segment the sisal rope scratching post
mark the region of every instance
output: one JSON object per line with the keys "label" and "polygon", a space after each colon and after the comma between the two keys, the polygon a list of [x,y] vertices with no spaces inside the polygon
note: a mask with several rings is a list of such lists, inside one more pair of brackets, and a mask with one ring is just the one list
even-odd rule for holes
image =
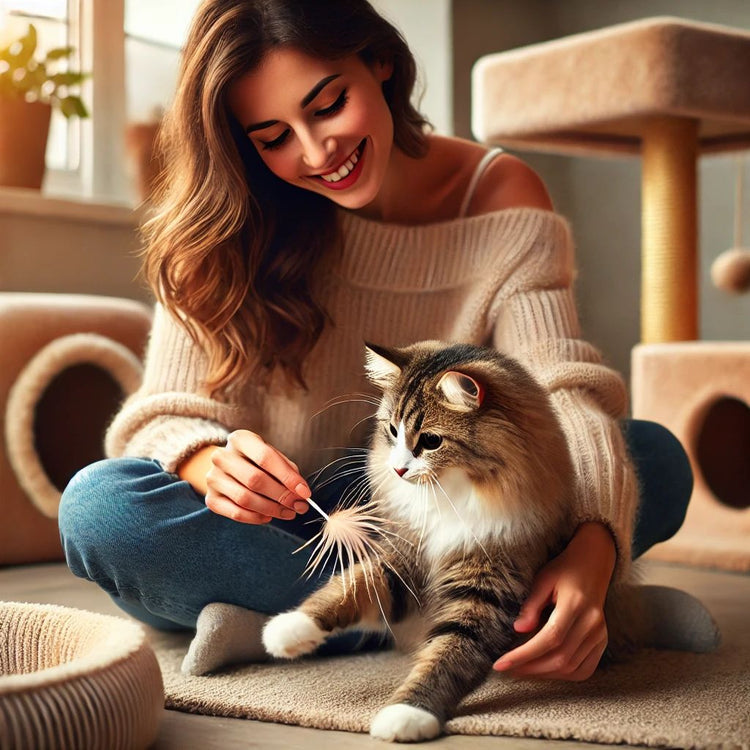
{"label": "sisal rope scratching post", "polygon": [[[649,552],[650,557],[735,570],[750,571],[750,380],[750,342],[698,342],[697,160],[700,154],[750,148],[750,32],[665,16],[618,25],[480,58],[473,71],[473,129],[479,140],[522,149],[601,156],[636,154],[642,158],[642,215],[641,344],[633,349],[633,416],[663,423],[677,435],[688,452],[696,480],[685,524],[677,535]],[[733,258],[735,272],[745,270]]]}
{"label": "sisal rope scratching post", "polygon": [[486,56],[477,61],[473,73],[472,127],[479,140],[521,149],[594,156],[635,155],[642,156],[642,275],[641,342],[648,343],[698,339],[696,161],[699,154],[750,148],[750,86],[746,85],[750,63],[750,34],[742,30],[659,16]]}
{"label": "sisal rope scratching post", "polygon": [[642,135],[642,223],[641,338],[643,342],[663,342],[698,339],[698,312],[697,195],[696,162],[698,144],[697,121],[689,118],[661,116],[646,119]]}

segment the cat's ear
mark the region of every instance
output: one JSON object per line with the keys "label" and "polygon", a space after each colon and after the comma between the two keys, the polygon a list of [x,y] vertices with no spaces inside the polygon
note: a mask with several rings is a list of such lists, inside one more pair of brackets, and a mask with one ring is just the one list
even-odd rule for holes
{"label": "cat's ear", "polygon": [[382,389],[389,387],[397,380],[401,373],[404,362],[398,351],[365,342],[365,352],[366,356],[365,367],[367,375],[371,382]]}
{"label": "cat's ear", "polygon": [[481,405],[484,399],[485,389],[475,378],[457,371],[447,371],[438,382],[437,387],[445,397],[445,405],[450,409],[467,412],[475,410]]}

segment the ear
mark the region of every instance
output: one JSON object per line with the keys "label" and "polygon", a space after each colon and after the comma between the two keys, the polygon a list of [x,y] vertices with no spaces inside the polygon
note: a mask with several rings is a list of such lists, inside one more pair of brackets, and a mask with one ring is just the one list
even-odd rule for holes
{"label": "ear", "polygon": [[403,359],[396,350],[392,350],[365,342],[365,352],[366,356],[365,367],[367,375],[371,382],[383,390],[392,385],[400,375],[404,364]]}
{"label": "ear", "polygon": [[445,397],[447,407],[457,411],[468,412],[478,409],[484,400],[485,389],[477,380],[470,376],[457,371],[447,371],[438,382],[437,387]]}
{"label": "ear", "polygon": [[392,60],[377,60],[374,64],[372,69],[377,79],[381,84],[387,81],[392,77],[394,68]]}

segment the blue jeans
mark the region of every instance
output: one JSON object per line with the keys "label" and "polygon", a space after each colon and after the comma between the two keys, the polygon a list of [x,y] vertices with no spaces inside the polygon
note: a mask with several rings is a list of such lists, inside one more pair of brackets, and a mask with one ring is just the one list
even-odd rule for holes
{"label": "blue jeans", "polygon": [[[213,513],[188,483],[163,470],[156,460],[123,458],[99,461],[76,474],[64,491],[59,510],[59,525],[67,562],[74,575],[91,580],[103,588],[124,611],[149,624],[162,629],[194,628],[199,611],[209,602],[220,601],[271,614],[292,608],[320,584],[320,579],[303,576],[309,550],[292,553],[320,527],[314,510],[291,521],[276,521],[263,525],[242,524]],[[669,431],[653,422],[627,421],[622,427],[639,477],[641,501],[633,538],[633,557],[674,534],[683,521],[692,488],[692,471],[682,446]],[[341,470],[312,483],[314,497],[322,506],[333,507],[352,478]],[[353,457],[355,476],[362,477],[361,458]]]}

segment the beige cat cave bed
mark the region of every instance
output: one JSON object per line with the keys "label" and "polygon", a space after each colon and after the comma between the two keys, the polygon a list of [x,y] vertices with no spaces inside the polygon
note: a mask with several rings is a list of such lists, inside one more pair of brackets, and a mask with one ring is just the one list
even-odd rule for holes
{"label": "beige cat cave bed", "polygon": [[0,293],[0,407],[4,429],[0,431],[0,474],[3,478],[3,492],[0,496],[0,565],[42,562],[63,559],[56,520],[60,494],[73,474],[84,466],[104,457],[103,442],[105,429],[123,399],[139,385],[142,371],[141,360],[150,326],[150,308],[133,300],[90,295],[23,293]]}
{"label": "beige cat cave bed", "polygon": [[145,631],[138,624],[119,618],[52,605],[0,602],[0,749],[16,750],[141,750],[150,746],[156,738],[164,702],[162,676],[154,653],[146,641]]}
{"label": "beige cat cave bed", "polygon": [[[0,566],[62,559],[57,520],[60,493],[74,472],[103,455],[104,430],[122,400],[140,384],[140,360],[150,325],[150,311],[145,305],[129,300],[87,295],[58,294],[0,293],[0,400],[5,428],[0,432],[0,472],[4,480],[0,502]],[[5,750],[138,750],[153,744],[163,708],[163,686],[158,664],[141,626],[123,619],[52,605],[0,602],[0,749]]]}
{"label": "beige cat cave bed", "polygon": [[483,141],[522,149],[594,156],[639,155],[642,161],[642,214],[641,343],[633,351],[633,416],[662,422],[674,431],[686,447],[697,479],[684,527],[672,540],[653,549],[652,557],[750,571],[750,342],[698,342],[697,159],[701,153],[750,149],[750,32],[664,16],[628,23],[483,57],[474,67],[472,125],[476,136]]}

